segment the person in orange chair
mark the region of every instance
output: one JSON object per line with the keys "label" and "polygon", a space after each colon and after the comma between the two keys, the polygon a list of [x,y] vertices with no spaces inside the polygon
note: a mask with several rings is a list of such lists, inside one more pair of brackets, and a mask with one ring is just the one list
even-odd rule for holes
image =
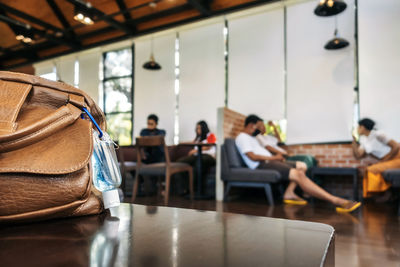
{"label": "person in orange chair", "polygon": [[383,179],[382,173],[386,170],[391,169],[400,168],[400,146],[396,141],[388,137],[383,132],[374,129],[375,122],[367,117],[359,121],[357,130],[360,137],[358,143],[356,138],[353,134],[353,140],[352,145],[354,154],[357,159],[360,159],[368,155],[371,155],[379,160],[379,162],[367,167],[363,180],[363,196],[364,198],[375,196],[379,193],[384,193],[382,196],[381,201],[389,200],[391,194],[388,190],[391,185]]}
{"label": "person in orange chair", "polygon": [[[327,192],[316,184],[306,176],[304,170],[297,169],[294,163],[285,162],[283,157],[281,154],[273,155],[265,148],[261,145],[253,135],[257,128],[257,124],[261,119],[255,115],[249,115],[245,120],[245,128],[236,138],[235,143],[246,165],[251,169],[259,169],[274,170],[279,172],[283,180],[287,180],[289,182],[294,182],[296,186],[300,186],[303,191],[311,196],[330,202],[335,205],[338,212],[352,212],[362,205],[360,202],[354,202],[333,195]],[[288,187],[285,192],[283,197],[288,204],[288,200],[293,204],[306,204],[307,202],[296,195],[294,191],[295,187]]]}

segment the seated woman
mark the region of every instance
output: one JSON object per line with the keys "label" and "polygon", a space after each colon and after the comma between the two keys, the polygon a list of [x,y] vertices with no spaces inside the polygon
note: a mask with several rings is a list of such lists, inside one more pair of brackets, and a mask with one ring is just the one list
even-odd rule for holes
{"label": "seated woman", "polygon": [[[400,153],[399,144],[394,140],[389,138],[382,132],[374,129],[375,123],[373,120],[366,118],[360,120],[358,124],[359,144],[354,136],[352,144],[354,154],[357,159],[360,159],[368,155],[371,155],[381,161],[367,167],[363,181],[363,197],[370,197],[386,191],[390,188],[390,184],[385,181],[382,175],[384,171],[389,169],[400,168]],[[386,194],[386,198],[388,199],[389,194]]]}
{"label": "seated woman", "polygon": [[[216,136],[212,133],[210,131],[206,122],[204,121],[199,121],[196,125],[195,131],[196,135],[193,141],[195,143],[205,143],[216,144]],[[216,149],[215,146],[203,146],[202,149],[202,156],[201,154],[202,162],[202,176],[203,178],[216,163],[215,156]],[[196,176],[197,172],[196,170],[197,166],[196,164],[197,156],[197,147],[196,147],[190,151],[189,151],[188,155],[177,160],[181,162],[189,164],[194,168],[194,177],[196,180]],[[181,182],[187,181],[187,179],[182,179]],[[184,185],[180,185],[184,188],[188,187]],[[195,181],[194,185],[196,186],[197,184]]]}

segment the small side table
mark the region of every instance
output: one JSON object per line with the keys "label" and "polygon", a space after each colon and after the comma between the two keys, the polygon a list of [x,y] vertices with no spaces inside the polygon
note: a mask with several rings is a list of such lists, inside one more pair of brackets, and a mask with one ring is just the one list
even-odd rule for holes
{"label": "small side table", "polygon": [[359,196],[358,175],[358,169],[356,168],[351,168],[345,167],[347,168],[335,167],[313,167],[311,171],[311,177],[314,181],[314,178],[318,175],[331,175],[344,176],[342,175],[352,176],[353,182],[352,180],[353,186],[353,200],[357,201],[359,200]]}
{"label": "small side table", "polygon": [[187,146],[193,146],[197,147],[197,159],[196,163],[197,167],[197,174],[196,172],[197,180],[197,189],[194,198],[197,199],[211,199],[212,197],[213,196],[204,195],[203,191],[202,182],[202,156],[201,158],[202,152],[202,147],[209,147],[217,145],[215,144],[191,142],[193,143],[182,143],[178,145]]}

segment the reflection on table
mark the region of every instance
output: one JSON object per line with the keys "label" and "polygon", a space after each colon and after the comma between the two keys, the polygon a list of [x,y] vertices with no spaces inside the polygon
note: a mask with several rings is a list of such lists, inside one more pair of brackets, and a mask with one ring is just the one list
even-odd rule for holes
{"label": "reflection on table", "polygon": [[334,229],[324,224],[234,214],[163,207],[153,207],[137,205],[122,204],[113,214],[58,220],[18,226],[9,226],[0,228],[0,266],[172,266],[322,266],[334,266]]}

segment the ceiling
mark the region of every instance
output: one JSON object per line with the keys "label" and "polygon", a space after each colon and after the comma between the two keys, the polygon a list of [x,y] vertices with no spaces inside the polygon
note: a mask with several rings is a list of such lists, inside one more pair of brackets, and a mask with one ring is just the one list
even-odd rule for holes
{"label": "ceiling", "polygon": [[[86,49],[169,28],[202,19],[270,2],[278,0],[90,0],[92,17],[95,23],[91,25],[85,25],[73,19],[75,6],[85,9],[86,0],[0,0],[0,69],[9,69],[30,64],[45,59]],[[24,43],[16,39],[20,25],[29,26],[29,33],[33,35],[33,43]]]}

